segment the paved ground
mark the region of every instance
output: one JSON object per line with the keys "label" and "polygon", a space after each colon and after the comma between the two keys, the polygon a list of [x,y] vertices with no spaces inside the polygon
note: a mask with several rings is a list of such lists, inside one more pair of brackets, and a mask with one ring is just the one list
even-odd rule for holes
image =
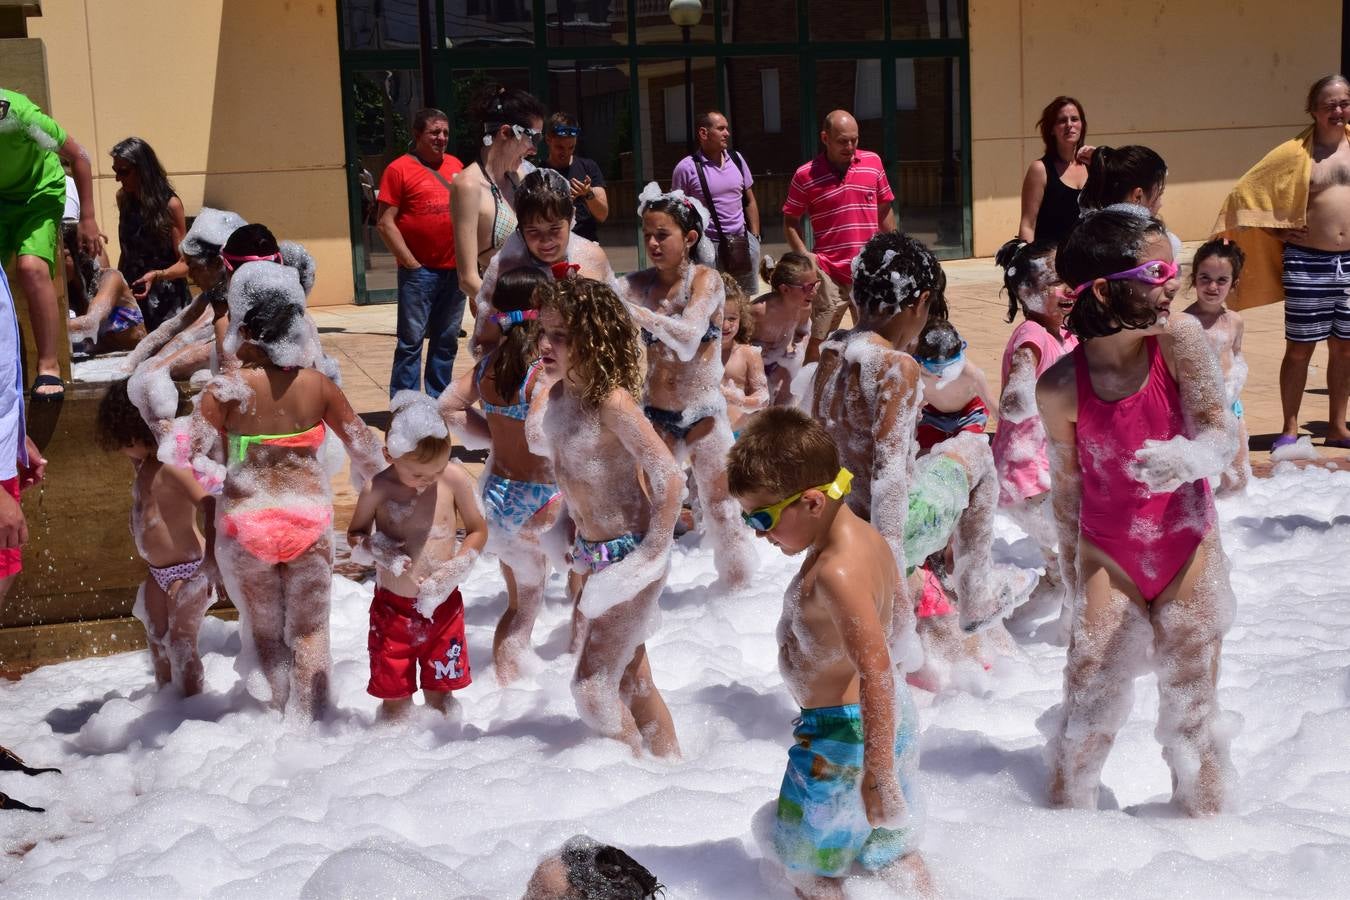
{"label": "paved ground", "polygon": [[[395,332],[395,310],[392,304],[368,306],[319,307],[311,310],[328,351],[341,362],[345,389],[356,410],[375,425],[383,425],[387,418],[388,382]],[[949,281],[948,294],[952,320],[968,342],[970,358],[985,370],[994,389],[998,390],[1000,359],[1012,326],[1004,321],[1008,301],[1000,295],[1001,275],[991,259],[944,262]],[[1245,313],[1246,329],[1244,349],[1251,373],[1243,395],[1254,465],[1259,473],[1269,468],[1269,444],[1279,432],[1281,418],[1278,394],[1278,369],[1283,350],[1283,305],[1273,305]],[[1326,346],[1320,345],[1314,355],[1302,408],[1304,432],[1320,436],[1326,432],[1327,396],[1325,376]],[[339,524],[347,520],[353,500],[347,485],[336,486]],[[465,344],[456,362],[457,375],[470,367],[470,358]],[[1350,460],[1348,452],[1318,448],[1323,457]],[[1189,291],[1183,291],[1181,306],[1187,305]],[[1190,258],[1195,245],[1188,245],[1184,257]]]}

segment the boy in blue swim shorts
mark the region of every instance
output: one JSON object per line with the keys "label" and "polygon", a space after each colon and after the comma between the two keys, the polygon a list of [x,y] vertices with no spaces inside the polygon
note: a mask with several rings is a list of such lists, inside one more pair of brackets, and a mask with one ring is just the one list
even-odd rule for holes
{"label": "boy in blue swim shorts", "polygon": [[917,848],[924,817],[915,781],[918,767],[917,717],[904,680],[896,675],[890,645],[903,595],[901,575],[886,540],[844,502],[853,476],[840,466],[837,448],[823,426],[796,408],[776,407],[751,416],[728,457],[729,491],[741,505],[745,523],[788,555],[805,554],[800,571],[787,588],[778,629],[780,671],[801,709],[777,805],[774,845],[800,897],[842,897],[842,882],[857,866],[901,892],[931,893],[931,877]]}

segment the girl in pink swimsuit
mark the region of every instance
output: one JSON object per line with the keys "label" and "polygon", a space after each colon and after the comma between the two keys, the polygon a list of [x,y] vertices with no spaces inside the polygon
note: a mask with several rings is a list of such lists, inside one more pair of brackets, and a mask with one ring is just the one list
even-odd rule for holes
{"label": "girl in pink swimsuit", "polygon": [[331,660],[329,649],[329,602],[333,555],[331,490],[325,465],[324,438],[329,431],[342,441],[352,458],[353,482],[360,484],[384,467],[379,442],[355,414],[339,387],[319,370],[296,365],[299,359],[317,358],[304,317],[304,295],[296,269],[269,262],[248,262],[238,268],[229,286],[231,329],[227,341],[242,366],[236,373],[217,377],[202,394],[196,417],[221,435],[227,458],[222,493],[217,505],[216,559],[229,595],[240,612],[247,667],[253,654],[269,686],[271,704],[283,710],[293,701],[297,714],[318,718],[326,708]]}
{"label": "girl in pink swimsuit", "polygon": [[1150,667],[1156,670],[1161,700],[1157,733],[1174,779],[1173,803],[1190,816],[1214,813],[1222,809],[1232,777],[1225,738],[1218,734],[1216,685],[1222,637],[1232,620],[1234,604],[1207,478],[1219,475],[1231,458],[1236,439],[1217,362],[1197,321],[1168,314],[1179,284],[1166,228],[1145,211],[1116,208],[1087,215],[1060,246],[1056,267],[1065,284],[1075,285],[1076,302],[1066,321],[1083,343],[1053,365],[1038,382],[1037,398],[1050,449],[1053,508],[1059,532],[1063,577],[1073,600],[1072,635],[1065,672],[1065,694],[1051,748],[1051,805],[1096,808],[1102,766],[1116,734],[1131,709],[1133,679]]}
{"label": "girl in pink swimsuit", "polygon": [[[1015,328],[1006,345],[1001,368],[1002,392],[999,402],[997,431],[991,444],[1000,484],[999,506],[1038,544],[1045,560],[1045,576],[1027,608],[1036,615],[1056,607],[1063,612],[1071,608],[1060,581],[1056,534],[1049,507],[1050,471],[1045,432],[1035,401],[1036,382],[1057,360],[1078,346],[1078,337],[1065,331],[1064,320],[1074,303],[1055,271],[1055,246],[1044,243],[1026,243],[1015,239],[1002,247],[995,260],[1004,273],[1004,284],[1008,297],[1008,322],[1014,321],[1019,310],[1026,319]],[[1062,638],[1067,638],[1067,616],[1061,616]]]}

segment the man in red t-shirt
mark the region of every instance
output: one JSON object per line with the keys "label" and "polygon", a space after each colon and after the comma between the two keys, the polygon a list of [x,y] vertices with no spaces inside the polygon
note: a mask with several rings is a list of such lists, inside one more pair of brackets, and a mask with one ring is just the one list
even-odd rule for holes
{"label": "man in red t-shirt", "polygon": [[[851,262],[873,234],[897,230],[892,205],[894,198],[879,155],[858,148],[859,130],[855,118],[845,110],[834,110],[826,116],[820,136],[824,149],[816,158],[796,169],[783,208],[786,239],[792,250],[811,257],[822,277],[812,310],[812,328],[806,356],[808,362],[819,359],[819,344],[840,325],[852,289]],[[807,250],[802,231],[802,218],[810,218],[814,237],[814,252]]]}
{"label": "man in red t-shirt", "polygon": [[[465,296],[459,288],[450,206],[450,182],[463,168],[461,161],[445,152],[449,136],[448,118],[443,111],[424,107],[413,118],[414,144],[412,151],[391,162],[382,175],[378,200],[377,229],[397,262],[398,304],[397,340],[390,379],[390,396],[403,389],[424,390],[432,397],[438,397],[451,381],[465,305]],[[428,342],[424,379],[420,371],[423,340]]]}

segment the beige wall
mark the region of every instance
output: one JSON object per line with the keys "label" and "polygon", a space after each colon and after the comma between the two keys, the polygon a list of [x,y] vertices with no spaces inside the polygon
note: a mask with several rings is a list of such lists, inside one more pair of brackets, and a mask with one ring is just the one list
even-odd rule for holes
{"label": "beige wall", "polygon": [[352,302],[352,263],[345,176],[335,0],[62,0],[43,0],[41,17],[29,19],[29,33],[46,44],[53,116],[90,151],[94,161],[100,225],[115,241],[117,218],[108,150],[129,134],[144,138],[155,148],[191,216],[203,205],[235,209],[248,220],[267,224],[279,238],[302,242],[316,258],[318,278],[310,303],[322,305]]}
{"label": "beige wall", "polygon": [[1057,94],[1077,96],[1088,112],[1090,144],[1145,144],[1157,150],[1169,164],[1169,178],[1161,215],[1183,240],[1204,239],[1231,184],[1276,143],[1294,135],[1310,121],[1303,109],[1307,88],[1316,78],[1339,68],[1341,4],[1338,0],[1145,0],[1129,4],[1113,0],[969,0],[971,51],[972,172],[974,249],[977,256],[991,255],[1001,243],[1016,234],[1020,215],[1020,186],[1027,166],[1045,152],[1034,125],[1043,106]]}

